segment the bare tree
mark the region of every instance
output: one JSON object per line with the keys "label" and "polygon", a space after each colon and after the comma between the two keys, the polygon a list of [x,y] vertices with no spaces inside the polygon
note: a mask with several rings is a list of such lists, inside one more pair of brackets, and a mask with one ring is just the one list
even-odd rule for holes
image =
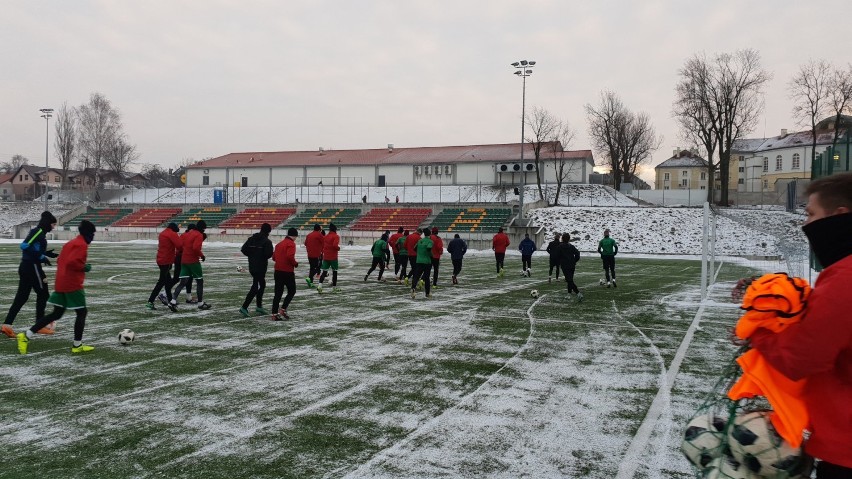
{"label": "bare tree", "polygon": [[799,125],[810,127],[812,143],[811,162],[815,160],[817,137],[816,125],[824,118],[830,106],[832,75],[832,67],[826,60],[810,60],[809,62],[801,66],[788,84],[789,95],[793,102],[793,115]]}
{"label": "bare tree", "polygon": [[569,161],[566,151],[575,139],[576,133],[570,126],[567,121],[562,121],[559,128],[554,134],[554,142],[550,143],[547,152],[554,161],[555,175],[557,184],[554,199],[552,205],[558,205],[563,184],[569,180],[577,164],[575,161]]}
{"label": "bare tree", "polygon": [[66,101],[58,111],[55,123],[55,153],[60,164],[62,172],[62,178],[61,189],[68,189],[67,176],[72,160],[75,156],[77,143],[77,116],[73,107],[69,108]]}
{"label": "bare tree", "polygon": [[619,190],[622,182],[632,180],[639,166],[648,161],[652,152],[658,149],[663,139],[658,136],[646,113],[634,113],[629,111],[617,95],[610,91],[603,91],[601,95],[600,107],[596,108],[588,104],[585,107],[589,124],[589,134],[594,149],[602,153],[603,165],[610,168],[613,177],[615,190]]}
{"label": "bare tree", "polygon": [[79,122],[79,161],[81,169],[85,170],[89,168],[94,169],[94,188],[98,187],[100,172],[106,160],[110,145],[114,144],[116,137],[120,135],[122,127],[119,113],[112,107],[111,102],[104,96],[97,92],[91,94],[89,101],[77,109]]}
{"label": "bare tree", "polygon": [[123,184],[125,172],[129,171],[129,166],[137,161],[139,156],[135,145],[129,143],[122,134],[121,136],[115,136],[112,141],[108,144],[104,160],[107,169],[114,173],[119,180],[119,182]]}
{"label": "bare tree", "polygon": [[28,164],[29,160],[25,157],[19,154],[14,154],[8,162],[3,162],[0,166],[0,170],[7,174],[16,172],[22,165]]}
{"label": "bare tree", "polygon": [[141,173],[147,180],[150,186],[157,187],[163,186],[164,184],[168,186],[173,186],[173,178],[169,171],[158,164],[144,164],[142,167]]}
{"label": "bare tree", "polygon": [[714,202],[715,180],[715,174],[718,164],[714,158],[719,139],[715,133],[719,129],[720,121],[719,110],[713,100],[717,95],[711,94],[711,89],[716,87],[711,83],[710,66],[704,54],[691,57],[679,71],[680,79],[676,88],[676,96],[673,107],[673,115],[678,123],[681,137],[689,143],[694,144],[704,149],[708,163],[708,202]]}
{"label": "bare tree", "polygon": [[[834,123],[835,127],[832,142],[832,148],[835,148],[839,138],[841,121],[844,114],[852,112],[852,64],[848,64],[846,70],[838,69],[834,69],[830,82],[829,95],[830,108],[834,116]],[[849,127],[847,124],[846,130],[848,138],[849,132]]]}
{"label": "bare tree", "polygon": [[534,107],[532,111],[525,119],[527,125],[529,129],[529,136],[524,140],[528,143],[532,145],[534,153],[533,161],[535,166],[536,180],[539,193],[539,199],[544,199],[544,194],[542,186],[541,165],[540,161],[543,148],[555,140],[555,136],[562,126],[562,122],[547,110],[540,107]]}

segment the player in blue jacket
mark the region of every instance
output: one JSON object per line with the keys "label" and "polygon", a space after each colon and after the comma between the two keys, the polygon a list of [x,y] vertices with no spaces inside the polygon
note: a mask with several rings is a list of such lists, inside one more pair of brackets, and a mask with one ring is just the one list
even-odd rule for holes
{"label": "player in blue jacket", "polygon": [[534,241],[529,238],[528,232],[520,243],[518,248],[522,256],[522,274],[525,276],[531,276],[531,259],[533,254],[537,249]]}

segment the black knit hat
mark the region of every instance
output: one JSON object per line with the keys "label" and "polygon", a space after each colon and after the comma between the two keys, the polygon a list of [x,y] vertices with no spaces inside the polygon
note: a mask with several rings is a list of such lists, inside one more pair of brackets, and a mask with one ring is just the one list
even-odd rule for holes
{"label": "black knit hat", "polygon": [[79,233],[85,236],[94,234],[96,232],[96,228],[94,224],[87,220],[82,220],[79,225],[78,228]]}
{"label": "black knit hat", "polygon": [[167,226],[167,228],[175,232],[179,232],[179,228],[177,224],[173,222],[170,222]]}
{"label": "black knit hat", "polygon": [[57,219],[48,211],[44,211],[41,215],[39,223],[41,225],[49,225],[57,223]]}
{"label": "black knit hat", "polygon": [[331,223],[329,225],[329,231],[334,232],[338,231],[337,230],[337,228],[335,224]]}
{"label": "black knit hat", "polygon": [[298,236],[298,231],[296,228],[292,227],[290,227],[287,232],[287,236],[295,237]]}
{"label": "black knit hat", "polygon": [[260,231],[261,233],[268,234],[270,233],[272,229],[271,225],[267,223],[263,223],[261,226]]}
{"label": "black knit hat", "polygon": [[200,232],[204,232],[207,226],[205,220],[199,220],[196,224],[196,229],[200,231]]}

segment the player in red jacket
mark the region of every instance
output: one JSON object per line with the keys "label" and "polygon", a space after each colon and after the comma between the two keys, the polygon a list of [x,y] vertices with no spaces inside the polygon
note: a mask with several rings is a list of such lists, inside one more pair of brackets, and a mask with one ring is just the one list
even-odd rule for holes
{"label": "player in red jacket", "polygon": [[508,236],[504,232],[503,228],[501,227],[492,239],[492,249],[494,250],[498,277],[502,277],[504,274],[504,265],[505,253],[510,243]]}
{"label": "player in red jacket", "polygon": [[[275,321],[290,320],[287,309],[296,292],[296,284],[294,268],[298,267],[298,263],[295,258],[296,250],[295,238],[298,237],[298,230],[294,228],[289,228],[286,237],[276,245],[272,258],[275,263],[274,274],[274,291],[271,320]],[[284,298],[283,303],[280,303],[285,285],[287,289],[287,294]]]}
{"label": "player in red jacket", "polygon": [[411,277],[413,276],[416,263],[417,254],[416,249],[416,244],[420,241],[421,237],[420,233],[421,229],[418,228],[406,238],[404,245],[408,254],[408,258],[410,270],[405,278],[405,284],[408,285]]}
{"label": "player in red jacket", "polygon": [[803,394],[809,418],[811,435],[804,447],[808,454],[822,460],[817,467],[817,479],[852,478],[852,364],[852,296],[848,293],[852,281],[852,172],[825,177],[814,181],[805,190],[809,197],[806,209],[807,219],[803,228],[816,257],[825,269],[820,273],[809,297],[803,320],[777,333],[759,328],[751,337],[751,346],[757,349],[773,367],[792,380],[807,379]]}
{"label": "player in red jacket", "polygon": [[439,230],[436,226],[432,228],[430,238],[433,242],[432,253],[432,258],[433,278],[432,282],[433,286],[437,286],[439,265],[440,263],[440,258],[444,250],[442,239],[438,236]]}
{"label": "player in red jacket", "polygon": [[324,236],[322,230],[321,225],[315,224],[312,232],[307,235],[304,242],[307,254],[309,265],[309,272],[305,280],[309,287],[314,287],[313,282],[315,278],[320,272],[320,259],[322,255],[324,240]]}
{"label": "player in red jacket", "polygon": [[[321,269],[322,271],[319,281],[322,284],[327,276],[329,267],[332,269],[332,282],[333,292],[339,292],[337,285],[338,270],[339,266],[338,261],[338,256],[340,239],[337,233],[337,226],[330,222],[329,227],[329,232],[325,235],[323,244]],[[318,288],[318,292],[321,292],[321,288]]]}
{"label": "player in red jacket", "polygon": [[198,310],[204,310],[210,309],[211,305],[203,301],[203,277],[202,268],[200,262],[205,260],[206,258],[202,251],[202,243],[204,240],[204,232],[206,229],[206,222],[200,219],[196,224],[196,229],[187,231],[181,238],[182,250],[180,282],[173,292],[173,297],[170,303],[176,306],[176,299],[183,288],[195,278],[197,284]]}
{"label": "player in red jacket", "polygon": [[399,246],[397,243],[398,239],[403,236],[404,229],[401,225],[396,232],[398,233],[395,233],[389,237],[388,243],[391,248],[394,259],[395,264],[394,271],[394,275],[397,280],[399,280],[399,272],[401,267],[400,260]]}
{"label": "player in red jacket", "polygon": [[28,350],[28,344],[37,332],[52,322],[61,318],[67,309],[75,310],[76,318],[74,328],[74,338],[71,350],[74,354],[90,352],[95,347],[82,344],[82,340],[87,312],[85,293],[83,286],[86,272],[90,271],[91,267],[87,262],[87,256],[88,246],[93,240],[97,228],[90,221],[82,220],[78,228],[79,235],[63,247],[58,258],[54,292],[49,296],[48,303],[55,305],[52,313],[37,320],[35,325],[23,332],[17,334],[17,345],[20,354],[26,354]]}
{"label": "player in red jacket", "polygon": [[[151,310],[155,309],[153,301],[159,296],[160,301],[170,309],[175,312],[177,307],[171,304],[171,288],[174,284],[172,280],[171,269],[172,265],[175,261],[177,251],[181,249],[181,241],[178,235],[179,228],[176,223],[172,222],[160,233],[158,240],[158,248],[156,256],[156,263],[159,269],[159,277],[157,282],[149,297],[146,307]],[[160,294],[161,289],[165,292]]]}

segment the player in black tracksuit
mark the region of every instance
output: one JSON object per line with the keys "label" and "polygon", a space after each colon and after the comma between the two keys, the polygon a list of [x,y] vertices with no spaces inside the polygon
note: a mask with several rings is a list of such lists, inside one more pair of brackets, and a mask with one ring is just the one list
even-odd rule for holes
{"label": "player in black tracksuit", "polygon": [[263,299],[266,283],[266,275],[268,267],[268,260],[272,257],[274,249],[272,243],[269,238],[271,231],[271,225],[267,223],[263,223],[259,232],[252,235],[244,244],[241,249],[241,252],[248,257],[249,271],[253,280],[252,285],[245,299],[240,311],[244,316],[248,316],[248,309],[253,299],[256,299],[256,307],[255,311],[264,315],[269,314],[262,306]]}
{"label": "player in black tracksuit", "polygon": [[560,234],[555,232],[554,240],[549,243],[546,249],[549,254],[549,275],[548,282],[552,281],[552,277],[554,269],[556,270],[556,279],[559,280],[559,275],[560,269],[558,255],[557,251],[560,243]]}
{"label": "player in black tracksuit", "polygon": [[581,302],[583,298],[583,294],[579,290],[574,281],[574,275],[577,262],[580,260],[580,253],[570,242],[570,234],[566,233],[562,235],[562,241],[557,250],[560,266],[567,284],[567,289],[569,293],[576,293],[577,297],[577,302]]}
{"label": "player in black tracksuit", "polygon": [[10,337],[15,337],[12,325],[18,313],[24,304],[28,301],[31,291],[35,290],[37,295],[36,304],[36,322],[43,318],[48,297],[47,281],[41,264],[51,265],[49,259],[59,256],[51,250],[47,250],[46,234],[50,232],[57,223],[56,219],[50,212],[46,211],[41,214],[38,225],[29,232],[25,239],[20,245],[22,252],[22,256],[18,271],[19,277],[19,283],[17,292],[2,327],[2,332]]}

